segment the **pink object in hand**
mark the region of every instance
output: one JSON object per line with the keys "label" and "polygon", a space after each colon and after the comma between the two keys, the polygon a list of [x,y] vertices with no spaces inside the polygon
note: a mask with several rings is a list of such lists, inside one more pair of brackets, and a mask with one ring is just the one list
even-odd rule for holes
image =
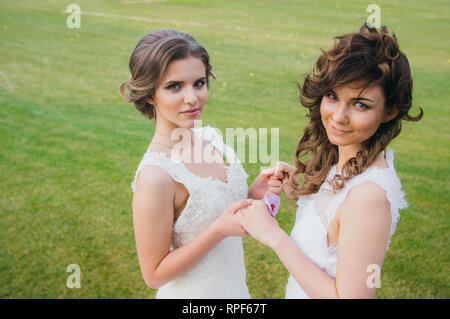
{"label": "pink object in hand", "polygon": [[270,195],[266,194],[263,199],[263,201],[265,204],[268,210],[273,217],[275,217],[279,209],[280,203],[280,198],[279,196],[274,194],[272,195]]}

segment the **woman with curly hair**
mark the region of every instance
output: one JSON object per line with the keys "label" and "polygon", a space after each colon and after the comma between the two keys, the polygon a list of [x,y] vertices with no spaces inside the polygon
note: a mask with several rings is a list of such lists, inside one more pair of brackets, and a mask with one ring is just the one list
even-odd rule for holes
{"label": "woman with curly hair", "polygon": [[334,46],[319,57],[311,74],[307,74],[303,84],[299,86],[301,104],[308,109],[309,122],[295,152],[295,167],[279,162],[279,170],[284,173],[283,188],[288,197],[297,200],[297,210],[296,221],[290,237],[282,230],[261,201],[254,201],[252,205],[239,211],[237,215],[241,223],[251,236],[274,250],[290,274],[286,290],[286,298],[373,298],[379,285],[379,276],[386,252],[399,219],[399,210],[407,207],[401,184],[394,169],[392,149],[385,150],[389,143],[400,133],[402,120],[417,121],[423,117],[422,108],[417,118],[408,114],[412,105],[412,79],[407,57],[400,51],[395,34],[390,34],[384,25],[379,31],[364,24],[358,32],[336,37]]}

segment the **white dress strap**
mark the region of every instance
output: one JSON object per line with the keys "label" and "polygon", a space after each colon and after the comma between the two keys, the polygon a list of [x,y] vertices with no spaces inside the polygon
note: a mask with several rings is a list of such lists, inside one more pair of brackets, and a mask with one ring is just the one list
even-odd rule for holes
{"label": "white dress strap", "polygon": [[187,169],[184,165],[180,160],[172,159],[166,154],[162,152],[151,152],[147,151],[144,155],[138,167],[136,172],[135,177],[131,185],[133,192],[135,191],[135,184],[139,174],[143,168],[150,165],[157,166],[165,170],[172,178],[176,182],[184,184],[190,194],[193,190],[193,186],[191,183],[191,179],[188,174]]}
{"label": "white dress strap", "polygon": [[236,163],[241,164],[236,154],[232,148],[225,143],[222,136],[218,133],[216,129],[210,126],[203,127],[194,129],[194,133],[202,135],[204,139],[211,143],[212,146],[219,150],[229,164],[233,164]]}

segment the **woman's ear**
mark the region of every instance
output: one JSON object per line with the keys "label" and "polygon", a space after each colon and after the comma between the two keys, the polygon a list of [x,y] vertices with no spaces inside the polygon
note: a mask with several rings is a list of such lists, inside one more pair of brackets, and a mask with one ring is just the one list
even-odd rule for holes
{"label": "woman's ear", "polygon": [[150,98],[145,99],[146,102],[152,105],[155,105],[155,102],[153,98],[152,97],[148,97]]}
{"label": "woman's ear", "polygon": [[383,123],[386,123],[390,121],[396,117],[398,115],[399,111],[398,107],[394,105],[394,106],[391,107],[384,112]]}

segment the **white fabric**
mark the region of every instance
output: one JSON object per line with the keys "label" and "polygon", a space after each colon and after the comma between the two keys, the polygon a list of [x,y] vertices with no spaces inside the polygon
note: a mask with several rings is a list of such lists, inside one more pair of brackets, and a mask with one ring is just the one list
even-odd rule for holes
{"label": "white fabric", "polygon": [[[213,221],[219,217],[229,205],[239,200],[246,199],[248,190],[247,180],[248,176],[238,159],[233,149],[226,145],[221,137],[213,127],[207,127],[194,129],[195,134],[210,142],[217,149],[225,155],[229,165],[226,165],[227,178],[225,183],[217,179],[199,177],[187,169],[183,162],[169,158],[165,153],[153,152],[146,152],[138,167],[135,178],[131,185],[134,192],[135,182],[139,173],[145,166],[152,165],[160,167],[170,174],[175,181],[184,184],[190,195],[184,209],[174,224],[171,245],[172,250],[187,244],[210,225]],[[158,290],[156,298],[191,299],[206,298],[210,299],[249,298],[249,293],[246,284],[246,274],[243,251],[242,237],[227,237],[214,248],[192,269],[187,273],[166,284]]]}
{"label": "white fabric", "polygon": [[[388,168],[381,168],[374,166],[367,169],[362,173],[353,177],[345,183],[344,188],[340,190],[334,195],[330,192],[331,188],[327,181],[331,180],[336,173],[336,166],[334,165],[330,170],[326,180],[317,193],[300,197],[297,203],[298,206],[296,216],[296,220],[291,234],[291,238],[300,249],[317,265],[329,275],[334,278],[336,277],[337,254],[338,247],[331,245],[329,248],[327,238],[328,228],[338,209],[345,199],[350,190],[360,184],[369,181],[374,182],[380,186],[386,193],[386,197],[390,203],[390,207],[392,218],[389,240],[386,250],[389,248],[390,239],[395,232],[396,226],[400,217],[399,213],[399,209],[404,209],[408,207],[402,187],[399,179],[394,168],[394,157],[393,150],[389,149],[386,153],[386,159],[388,164]],[[291,274],[286,287],[286,298],[309,298],[305,292]]]}

